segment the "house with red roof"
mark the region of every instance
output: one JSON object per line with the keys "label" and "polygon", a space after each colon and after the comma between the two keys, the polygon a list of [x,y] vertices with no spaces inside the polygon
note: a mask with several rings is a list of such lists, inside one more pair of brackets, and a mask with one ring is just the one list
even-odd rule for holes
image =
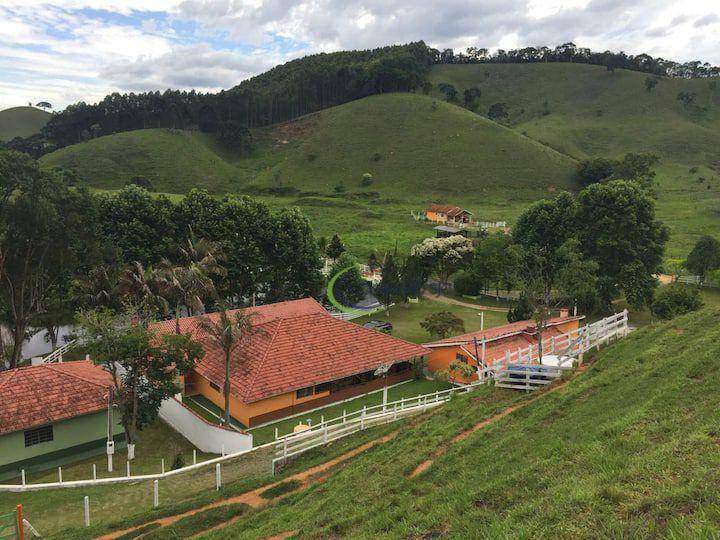
{"label": "house with red roof", "polygon": [[[111,375],[88,360],[74,362],[45,364],[0,371],[0,479],[18,476],[22,468],[28,471],[51,467],[55,464],[74,461],[105,452],[108,427],[108,395],[112,382]],[[112,435],[118,439],[116,445],[125,442],[122,427],[119,423],[112,422]]]}
{"label": "house with red roof", "polygon": [[[538,338],[536,323],[530,319],[488,329],[455,336],[424,344],[431,351],[428,357],[428,369],[432,372],[447,370],[454,361],[465,363],[476,368],[479,359],[489,366],[505,357],[506,351],[513,352],[526,349],[531,345],[536,345]],[[568,316],[566,311],[562,309],[561,316],[549,319],[543,332],[543,339],[547,344],[551,338],[560,336],[577,329],[584,316]],[[476,374],[470,378],[461,380],[466,383],[478,379]],[[482,352],[484,348],[484,357]]]}
{"label": "house with red roof", "polygon": [[439,223],[461,225],[470,223],[472,219],[472,213],[458,206],[438,204],[433,203],[428,206],[425,212],[425,216],[427,220]]}
{"label": "house with red roof", "polygon": [[[413,377],[412,363],[429,353],[427,348],[334,317],[311,297],[244,309],[245,313],[252,313],[253,332],[233,355],[230,368],[231,396],[230,410],[233,418],[245,426],[250,427],[372,391]],[[189,333],[205,347],[205,356],[184,379],[184,395],[202,395],[220,408],[224,408],[225,357],[223,350],[201,330],[198,317],[180,318],[180,332]],[[175,332],[175,321],[162,321],[151,326],[156,332],[165,333]],[[375,376],[375,371],[382,366],[390,366],[386,377]]]}

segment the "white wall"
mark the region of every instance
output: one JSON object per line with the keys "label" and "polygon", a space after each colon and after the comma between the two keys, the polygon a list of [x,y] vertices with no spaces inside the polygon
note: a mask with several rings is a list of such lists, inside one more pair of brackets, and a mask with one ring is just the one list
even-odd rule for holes
{"label": "white wall", "polygon": [[251,449],[253,445],[252,440],[252,435],[238,432],[232,429],[215,426],[209,423],[189,409],[175,398],[169,398],[162,403],[159,412],[160,418],[182,435],[202,452],[221,454],[223,447],[226,454],[238,452]]}

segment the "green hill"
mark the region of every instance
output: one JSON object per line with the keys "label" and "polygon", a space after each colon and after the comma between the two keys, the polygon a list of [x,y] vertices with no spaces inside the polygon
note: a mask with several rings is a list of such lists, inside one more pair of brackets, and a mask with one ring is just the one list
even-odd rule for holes
{"label": "green hill", "polygon": [[51,116],[51,114],[43,110],[27,106],[20,106],[7,109],[0,111],[0,141],[5,141],[13,139],[15,137],[26,137],[39,132]]}
{"label": "green hill", "polygon": [[[159,191],[182,193],[195,186],[204,186],[215,192],[238,191],[251,185],[268,188],[295,188],[300,191],[332,194],[336,186],[343,185],[346,191],[377,191],[384,196],[422,198],[450,195],[465,198],[469,192],[478,196],[484,191],[498,192],[570,188],[574,161],[534,141],[458,107],[415,94],[387,94],[367,98],[339,106],[291,122],[256,130],[257,148],[252,158],[241,158],[222,152],[209,135],[159,129],[134,131],[107,136],[61,149],[44,157],[43,164],[73,168],[92,185],[101,188],[118,188],[132,175],[147,176]],[[374,179],[370,186],[363,188],[359,185],[365,172],[372,174]]]}
{"label": "green hill", "polygon": [[[561,389],[543,396],[457,441],[453,438],[512,403],[526,402],[533,397],[485,388],[459,398],[420,421],[401,427],[398,435],[331,472],[323,481],[259,512],[245,515],[228,527],[209,534],[208,538],[263,538],[292,531],[295,538],[554,538],[710,538],[720,535],[720,418],[717,413],[720,402],[719,374],[720,328],[716,323],[720,310],[710,309],[667,323],[646,327],[600,352],[591,367]],[[428,458],[433,464],[415,476],[410,474]]]}

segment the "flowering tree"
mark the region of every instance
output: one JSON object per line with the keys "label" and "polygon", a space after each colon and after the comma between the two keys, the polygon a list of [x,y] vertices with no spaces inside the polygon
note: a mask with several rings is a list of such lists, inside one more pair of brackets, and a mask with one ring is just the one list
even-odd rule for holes
{"label": "flowering tree", "polygon": [[424,263],[442,284],[446,284],[452,274],[468,265],[472,259],[473,251],[473,245],[471,240],[460,235],[443,238],[428,238],[412,247],[410,254]]}

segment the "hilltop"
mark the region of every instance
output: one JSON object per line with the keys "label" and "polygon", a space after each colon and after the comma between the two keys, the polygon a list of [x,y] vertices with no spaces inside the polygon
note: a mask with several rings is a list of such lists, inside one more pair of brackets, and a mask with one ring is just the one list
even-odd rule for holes
{"label": "hilltop", "polygon": [[[398,435],[332,472],[323,482],[285,498],[282,504],[241,517],[228,528],[210,533],[208,538],[258,538],[293,531],[293,537],[413,538],[442,536],[453,537],[708,537],[720,534],[720,514],[716,502],[720,496],[720,424],[716,413],[720,400],[717,383],[720,330],[715,322],[720,311],[710,309],[669,322],[644,328],[598,353],[589,368],[563,387],[524,405],[530,397],[485,387],[451,402],[421,422],[401,427]],[[513,403],[521,408],[455,441],[456,436]],[[415,476],[419,464],[430,458],[431,465]]]}
{"label": "hilltop", "polygon": [[24,106],[20,106],[7,109],[0,111],[0,141],[5,141],[10,140],[16,137],[26,137],[40,132],[52,115],[45,111],[34,107]]}

